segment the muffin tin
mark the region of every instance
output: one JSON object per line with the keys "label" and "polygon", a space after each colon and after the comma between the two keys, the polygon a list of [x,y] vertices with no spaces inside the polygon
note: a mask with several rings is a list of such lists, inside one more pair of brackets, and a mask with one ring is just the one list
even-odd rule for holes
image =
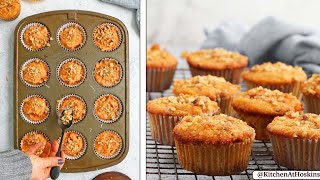
{"label": "muffin tin", "polygon": [[[24,19],[17,25],[14,35],[15,42],[14,49],[14,132],[14,148],[20,149],[20,141],[25,134],[32,131],[40,131],[47,135],[51,142],[61,136],[61,130],[58,124],[56,109],[58,105],[57,101],[68,95],[74,94],[82,97],[87,106],[86,114],[83,120],[75,124],[67,130],[80,132],[86,140],[87,144],[86,151],[83,156],[75,160],[67,160],[62,171],[65,172],[83,172],[105,168],[117,164],[123,160],[128,152],[129,142],[129,109],[128,105],[129,101],[129,92],[128,71],[129,67],[128,50],[128,33],[124,24],[119,20],[113,17],[93,12],[74,10],[48,12],[31,16]],[[20,113],[20,107],[23,100],[27,97],[34,94],[42,96],[50,103],[49,117],[45,121],[39,124],[32,124],[25,120]],[[122,68],[122,78],[120,82],[114,86],[110,87],[104,87],[98,84],[93,75],[95,63],[105,58],[112,58],[118,61]],[[35,87],[30,86],[24,82],[20,75],[21,68],[24,63],[33,58],[38,58],[46,62],[49,67],[49,79],[44,85]],[[59,82],[57,71],[59,67],[60,63],[71,58],[79,59],[83,63],[86,68],[86,76],[84,81],[78,86],[66,86]],[[119,47],[112,51],[108,51],[102,52],[95,44],[92,37],[94,29],[102,23],[110,23],[118,27],[120,31],[121,41]],[[105,123],[100,121],[95,117],[94,106],[96,99],[105,94],[110,94],[115,96],[119,99],[122,106],[120,116],[116,121],[109,123]],[[122,138],[122,147],[115,157],[108,159],[104,159],[95,154],[93,145],[95,139],[98,134],[107,130],[114,131]],[[25,47],[22,41],[21,35],[27,26],[34,23],[40,23],[47,27],[51,36],[50,41],[50,45],[38,51],[33,51]],[[60,28],[69,23],[77,23],[82,27],[86,33],[85,42],[79,49],[72,51],[68,51],[61,47],[57,38],[57,34]]]}

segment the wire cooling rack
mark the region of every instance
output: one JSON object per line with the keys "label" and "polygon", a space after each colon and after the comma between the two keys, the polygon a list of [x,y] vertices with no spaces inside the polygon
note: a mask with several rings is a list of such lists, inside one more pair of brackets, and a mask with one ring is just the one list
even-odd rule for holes
{"label": "wire cooling rack", "polygon": [[[251,154],[247,169],[238,175],[226,176],[208,176],[198,175],[186,170],[182,169],[178,161],[175,147],[163,145],[156,142],[152,139],[151,132],[148,117],[147,116],[146,141],[146,174],[148,180],[163,179],[196,179],[215,179],[219,180],[238,179],[253,179],[252,176],[253,171],[258,170],[287,170],[287,169],[276,164],[273,158],[273,154],[272,147],[270,142],[266,142],[260,141],[255,140],[253,145]],[[175,79],[183,79],[191,77],[191,75],[186,64],[187,63],[180,63],[179,61],[179,66],[175,74]],[[146,101],[160,97],[172,95],[172,88],[163,92],[155,92],[147,93]],[[241,84],[241,89],[244,90],[245,88],[243,84]]]}

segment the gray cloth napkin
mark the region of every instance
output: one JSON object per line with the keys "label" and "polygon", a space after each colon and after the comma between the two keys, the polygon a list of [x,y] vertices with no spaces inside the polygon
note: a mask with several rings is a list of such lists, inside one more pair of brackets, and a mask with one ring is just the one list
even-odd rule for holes
{"label": "gray cloth napkin", "polygon": [[117,5],[130,9],[132,9],[136,10],[136,23],[138,28],[140,28],[140,0],[101,0],[101,1]]}
{"label": "gray cloth napkin", "polygon": [[287,22],[275,17],[268,17],[263,19],[251,28],[235,23],[225,23],[211,31],[205,30],[206,38],[201,48],[212,48],[221,47],[230,50],[239,52],[248,56],[249,57],[250,65],[259,64],[266,61],[276,62],[277,61],[283,61],[284,63],[301,66],[308,74],[316,73],[320,74],[320,32],[310,27],[295,24]]}

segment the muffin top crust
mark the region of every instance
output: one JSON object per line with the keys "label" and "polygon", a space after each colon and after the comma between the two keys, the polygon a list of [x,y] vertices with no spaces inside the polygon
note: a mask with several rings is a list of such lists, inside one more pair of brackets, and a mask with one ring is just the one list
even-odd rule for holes
{"label": "muffin top crust", "polygon": [[111,87],[117,84],[121,81],[122,75],[122,68],[118,61],[114,59],[106,58],[102,60],[101,60],[95,64],[94,75],[95,80],[102,86],[107,87]]}
{"label": "muffin top crust", "polygon": [[175,68],[177,65],[177,60],[174,56],[164,49],[161,48],[159,44],[153,44],[147,51],[147,68]]}
{"label": "muffin top crust", "polygon": [[64,28],[60,33],[59,35],[60,45],[65,48],[69,50],[75,50],[82,46],[84,43],[85,35],[83,31],[79,25],[75,24],[73,24],[68,27]]}
{"label": "muffin top crust", "polygon": [[304,95],[315,96],[320,97],[320,74],[313,74],[311,78],[310,78],[303,84],[302,91]]}
{"label": "muffin top crust", "polygon": [[23,40],[26,47],[31,49],[35,51],[40,50],[47,46],[50,46],[49,42],[50,38],[49,37],[49,33],[48,28],[41,24],[33,24],[24,31],[23,36]]}
{"label": "muffin top crust", "polygon": [[173,93],[177,95],[181,94],[198,95],[206,96],[210,98],[211,100],[215,100],[218,98],[230,97],[240,92],[240,86],[231,83],[226,81],[224,78],[210,75],[205,75],[207,76],[195,76],[187,79],[183,79],[174,81],[173,89]]}
{"label": "muffin top crust", "polygon": [[218,115],[212,116],[187,116],[182,119],[175,127],[173,131],[173,135],[175,140],[181,141],[187,143],[198,143],[220,145],[241,142],[248,140],[253,140],[255,135],[255,130],[244,122],[244,121],[222,114]]}
{"label": "muffin top crust", "polygon": [[294,138],[315,139],[320,139],[320,115],[308,113],[309,114],[304,114],[297,112],[289,112],[284,116],[279,116],[274,119],[267,127],[267,131],[271,133],[272,134],[289,138]]}
{"label": "muffin top crust", "polygon": [[94,31],[93,36],[94,41],[97,47],[102,51],[110,51],[114,50],[120,46],[121,40],[121,34],[120,29],[116,26],[111,24],[105,23],[98,26],[97,27]]}
{"label": "muffin top crust", "polygon": [[264,88],[260,86],[259,87],[251,89],[238,95],[232,102],[232,106],[235,110],[244,112],[261,114],[274,116],[279,115],[283,115],[289,111],[303,111],[303,105],[294,95],[286,93],[281,92],[278,90],[272,90]]}
{"label": "muffin top crust", "polygon": [[147,110],[149,113],[165,115],[182,116],[191,115],[212,114],[216,114],[220,112],[220,109],[215,101],[209,100],[211,99],[205,96],[199,96],[183,95],[183,94],[179,96],[174,96],[164,97],[152,100],[147,103]]}
{"label": "muffin top crust", "polygon": [[79,156],[83,154],[83,151],[85,147],[85,143],[83,137],[79,134],[76,132],[70,131],[65,133],[62,144],[62,149],[65,154],[69,156],[75,157]]}
{"label": "muffin top crust", "polygon": [[23,108],[23,113],[27,118],[30,121],[34,122],[38,122],[43,120],[47,117],[49,113],[49,108],[46,99],[36,96],[31,96],[33,97],[29,97],[23,100],[23,105],[22,110]]}
{"label": "muffin top crust", "polygon": [[101,156],[105,158],[108,158],[113,156],[117,154],[122,146],[122,141],[120,137],[115,133],[111,131],[104,131],[97,136],[94,143],[94,148],[96,153]]}
{"label": "muffin top crust", "polygon": [[44,62],[38,59],[36,59],[28,63],[22,67],[22,78],[28,83],[36,86],[41,84],[47,81],[49,77],[49,69],[48,65]]}
{"label": "muffin top crust", "polygon": [[65,98],[62,100],[58,100],[59,106],[59,111],[60,113],[67,107],[73,108],[74,109],[73,114],[73,122],[76,123],[82,120],[84,117],[86,113],[86,105],[84,101],[80,98],[76,96],[70,96],[66,98]]}
{"label": "muffin top crust", "polygon": [[62,64],[59,70],[59,77],[65,84],[73,86],[74,85],[76,85],[83,81],[83,80],[85,77],[85,67],[79,62],[75,60],[71,60]]}
{"label": "muffin top crust", "polygon": [[21,8],[20,1],[18,0],[0,0],[0,19],[7,20],[12,20],[18,17],[20,13]]}
{"label": "muffin top crust", "polygon": [[246,71],[241,74],[242,78],[246,81],[253,82],[259,84],[267,84],[274,85],[289,84],[295,82],[302,82],[306,80],[307,76],[305,72],[303,71],[301,67],[288,65],[281,62],[274,63],[274,64],[270,62],[268,62],[258,65],[254,65],[251,69]]}
{"label": "muffin top crust", "polygon": [[120,115],[122,111],[122,109],[121,105],[119,101],[115,96],[108,94],[106,95],[100,96],[96,101],[94,105],[95,115],[96,113],[97,117],[104,121],[108,122],[116,120]]}
{"label": "muffin top crust", "polygon": [[35,131],[28,133],[25,135],[23,137],[20,144],[22,152],[28,152],[30,148],[34,145],[38,143],[42,143],[41,144],[40,148],[36,151],[35,155],[39,156],[40,155],[42,154],[47,142],[49,142],[48,138],[43,134],[39,132]]}
{"label": "muffin top crust", "polygon": [[228,51],[224,49],[220,48],[217,48],[213,49],[204,49],[200,50],[190,53],[185,53],[181,56],[185,57],[190,66],[200,69],[213,70],[214,70],[237,69],[246,67],[248,64],[248,58],[245,56],[237,52]]}

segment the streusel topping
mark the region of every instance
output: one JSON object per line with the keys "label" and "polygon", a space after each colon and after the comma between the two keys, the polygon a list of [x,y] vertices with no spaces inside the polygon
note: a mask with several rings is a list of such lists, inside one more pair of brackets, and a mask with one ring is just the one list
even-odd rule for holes
{"label": "streusel topping", "polygon": [[308,95],[320,97],[320,75],[318,74],[313,74],[311,78],[310,78],[304,83],[303,88],[303,94]]}
{"label": "streusel topping", "polygon": [[41,97],[33,96],[23,100],[23,112],[26,117],[31,121],[36,121],[34,122],[41,121],[48,116],[49,110],[46,99],[45,99]]}
{"label": "streusel topping", "polygon": [[102,24],[98,26],[95,30],[93,34],[93,36],[95,43],[100,49],[102,51],[111,51],[119,47],[121,42],[121,36],[119,28],[114,25],[109,24],[105,23],[107,24]]}
{"label": "streusel topping", "polygon": [[121,112],[121,105],[118,99],[115,97],[111,95],[106,95],[99,97],[96,101],[94,105],[95,112],[97,116],[101,119],[106,121],[110,121],[114,120],[118,118]]}
{"label": "streusel topping", "polygon": [[95,64],[94,75],[95,78],[98,83],[102,86],[110,87],[115,85],[119,83],[122,77],[122,68],[118,61],[117,61],[114,59],[108,58],[106,58],[100,61]]}
{"label": "streusel topping", "polygon": [[37,59],[29,63],[22,67],[22,69],[23,79],[27,82],[33,85],[39,85],[47,81],[49,77],[49,68],[47,64],[40,60]]}
{"label": "streusel topping", "polygon": [[36,24],[31,26],[26,29],[23,35],[23,40],[26,46],[31,49],[34,50],[39,50],[47,46],[50,46],[49,41],[50,40],[49,36],[49,32],[47,28],[44,25],[40,24]]}
{"label": "streusel topping", "polygon": [[69,131],[71,132],[66,132],[63,139],[62,145],[62,149],[66,154],[67,155],[75,157],[83,154],[83,150],[85,147],[85,143],[83,137],[79,134],[75,132]]}
{"label": "streusel topping", "polygon": [[42,143],[41,144],[40,148],[36,151],[36,153],[34,154],[38,156],[42,154],[47,142],[49,142],[48,138],[44,135],[41,133],[35,131],[30,133],[23,136],[23,137],[21,141],[21,150],[24,152],[28,152],[31,147],[38,143]]}
{"label": "streusel topping", "polygon": [[63,65],[60,67],[59,74],[60,79],[66,84],[69,85],[74,85],[79,84],[82,80],[83,82],[83,78],[85,78],[85,67],[77,61],[73,60],[61,64]]}
{"label": "streusel topping", "polygon": [[122,141],[120,137],[115,133],[110,131],[104,131],[97,136],[95,140],[95,144],[94,146],[96,153],[104,157],[110,157],[115,155],[119,151],[122,146]]}
{"label": "streusel topping", "polygon": [[161,48],[159,44],[153,44],[147,51],[147,68],[172,68],[176,67],[177,63],[177,61],[175,57],[167,51],[166,50]]}
{"label": "streusel topping", "polygon": [[60,43],[62,46],[63,47],[70,50],[74,50],[80,47],[84,44],[84,40],[85,36],[82,29],[81,29],[79,25],[74,24],[62,30],[59,35]]}

